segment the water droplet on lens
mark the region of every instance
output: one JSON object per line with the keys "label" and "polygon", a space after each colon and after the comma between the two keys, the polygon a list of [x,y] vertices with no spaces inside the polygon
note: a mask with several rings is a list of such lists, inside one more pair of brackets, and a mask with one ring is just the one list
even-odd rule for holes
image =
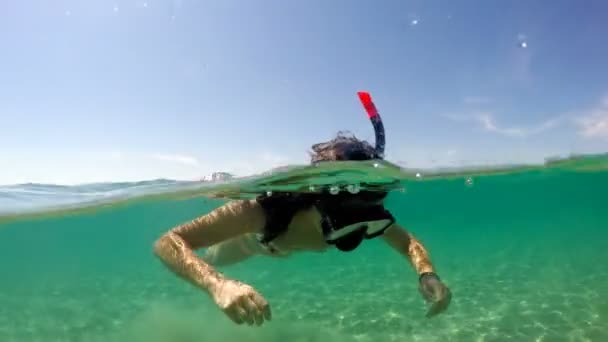
{"label": "water droplet on lens", "polygon": [[467,177],[465,182],[466,186],[473,186],[474,183],[472,177]]}
{"label": "water droplet on lens", "polygon": [[518,42],[518,46],[522,48],[527,48],[528,46],[527,40],[527,36],[524,34],[523,33],[519,33],[517,37]]}
{"label": "water droplet on lens", "polygon": [[419,24],[420,23],[420,19],[418,15],[412,13],[408,15],[408,24],[413,27]]}
{"label": "water droplet on lens", "polygon": [[360,192],[360,186],[357,184],[351,184],[347,186],[347,191],[352,194],[356,194]]}
{"label": "water droplet on lens", "polygon": [[340,191],[340,190],[339,186],[335,185],[334,185],[330,187],[330,194],[335,195],[337,195]]}

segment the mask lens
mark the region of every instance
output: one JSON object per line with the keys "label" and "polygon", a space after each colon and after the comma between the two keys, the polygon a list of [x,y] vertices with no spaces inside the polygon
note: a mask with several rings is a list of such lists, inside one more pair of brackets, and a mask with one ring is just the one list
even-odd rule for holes
{"label": "mask lens", "polygon": [[358,230],[367,228],[365,224],[357,223],[356,224],[352,224],[344,227],[338,230],[333,231],[325,238],[329,241],[334,241],[352,233]]}
{"label": "mask lens", "polygon": [[388,219],[384,219],[382,220],[375,221],[369,222],[367,224],[366,237],[371,238],[377,236],[381,234],[394,223],[394,220]]}

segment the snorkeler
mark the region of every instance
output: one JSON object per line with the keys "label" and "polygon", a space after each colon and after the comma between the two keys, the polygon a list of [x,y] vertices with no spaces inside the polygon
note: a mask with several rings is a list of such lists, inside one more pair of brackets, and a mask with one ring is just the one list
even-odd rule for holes
{"label": "snorkeler", "polygon": [[[423,297],[432,304],[426,317],[433,316],[446,310],[451,300],[451,292],[436,274],[424,245],[396,222],[392,214],[384,208],[383,201],[388,192],[367,188],[357,191],[351,187],[339,192],[324,190],[320,193],[279,193],[263,194],[252,200],[239,200],[231,201],[207,214],[173,228],[157,240],[154,246],[155,253],[170,270],[195,286],[207,292],[219,308],[235,323],[261,324],[272,317],[269,304],[253,287],[228,277],[217,271],[214,267],[234,264],[256,255],[284,257],[300,251],[324,251],[333,246],[343,252],[353,251],[364,240],[381,236],[389,246],[407,258],[419,276],[419,289]],[[313,145],[312,162],[368,160],[383,158],[385,140],[382,122],[369,94],[365,92],[358,92],[359,96],[375,129],[376,147],[372,147],[369,143],[340,133],[331,141]],[[207,248],[205,256],[199,257],[194,251],[203,248]]]}

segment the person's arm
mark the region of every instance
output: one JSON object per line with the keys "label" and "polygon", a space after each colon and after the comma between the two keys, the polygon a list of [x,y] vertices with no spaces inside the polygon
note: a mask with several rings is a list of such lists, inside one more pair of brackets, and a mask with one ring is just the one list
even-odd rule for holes
{"label": "person's arm", "polygon": [[418,275],[425,273],[434,272],[434,268],[430,259],[429,254],[423,244],[418,240],[409,232],[398,224],[395,224],[387,230],[383,235],[384,240],[394,249],[409,260]]}
{"label": "person's arm", "polygon": [[240,235],[260,231],[265,221],[263,210],[255,201],[241,200],[228,203],[196,219],[173,228],[158,239],[154,245],[154,252],[169,269],[182,278],[199,288],[204,290],[208,293],[218,286],[224,277],[210,265],[206,263],[195,253],[195,249],[204,248]]}
{"label": "person's arm", "polygon": [[451,301],[451,292],[447,286],[441,282],[440,277],[436,274],[430,259],[429,254],[421,242],[405,229],[397,224],[395,224],[385,232],[383,236],[385,241],[393,248],[408,259],[418,274],[419,285],[419,289],[422,295],[427,301],[432,303],[426,315],[428,318],[434,316],[446,310]]}

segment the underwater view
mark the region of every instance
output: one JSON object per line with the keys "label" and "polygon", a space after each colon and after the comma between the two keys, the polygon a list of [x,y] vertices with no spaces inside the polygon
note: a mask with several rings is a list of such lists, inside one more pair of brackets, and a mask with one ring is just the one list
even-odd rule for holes
{"label": "underwater view", "polygon": [[[0,188],[4,209],[24,202],[40,206],[40,212],[3,216],[0,233],[3,267],[0,333],[1,341],[189,341],[245,340],[250,341],[442,341],[602,341],[608,339],[608,249],[608,203],[602,199],[608,190],[608,156],[585,156],[534,167],[493,170],[455,170],[426,176],[418,172],[389,170],[368,165],[344,167],[330,166],[301,168],[216,185],[176,184],[161,180],[146,184],[150,189],[146,195],[134,191],[143,184],[105,184],[92,188],[33,185]],[[417,289],[417,276],[407,261],[378,240],[369,240],[353,252],[304,253],[288,258],[255,257],[240,264],[219,268],[228,276],[254,286],[270,303],[273,318],[259,327],[233,324],[213,303],[208,295],[172,275],[153,254],[153,243],[169,228],[204,214],[225,203],[227,199],[209,198],[232,193],[240,187],[249,193],[266,191],[282,179],[298,178],[315,184],[357,182],[367,178],[382,183],[400,179],[399,188],[391,191],[385,202],[398,221],[424,242],[439,273],[454,294],[448,311],[430,319],[424,316],[428,308]],[[46,211],[47,202],[70,194],[107,198],[102,204],[70,205],[64,210]],[[119,191],[134,193],[130,200],[113,199]],[[352,176],[357,169],[361,177]]]}
{"label": "underwater view", "polygon": [[257,1],[235,0],[24,0],[0,2],[0,342],[225,342],[493,341],[608,342],[608,77],[607,71],[608,2],[602,0],[510,1],[361,0]]}

